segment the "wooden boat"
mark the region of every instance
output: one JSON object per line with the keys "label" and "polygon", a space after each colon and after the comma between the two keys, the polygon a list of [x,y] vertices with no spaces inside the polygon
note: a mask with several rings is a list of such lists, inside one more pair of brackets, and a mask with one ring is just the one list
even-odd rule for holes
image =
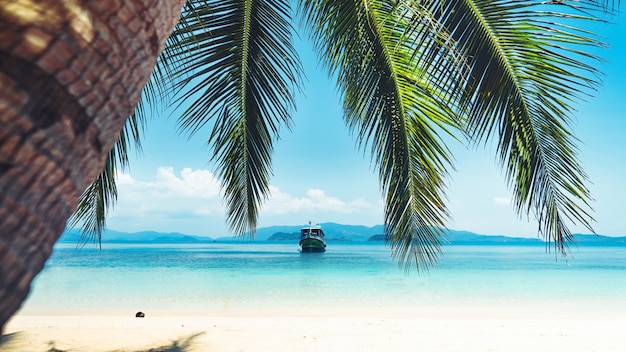
{"label": "wooden boat", "polygon": [[320,226],[313,225],[309,221],[309,226],[301,228],[301,233],[300,242],[301,252],[324,252],[326,248],[326,242],[324,238],[325,236],[323,231]]}

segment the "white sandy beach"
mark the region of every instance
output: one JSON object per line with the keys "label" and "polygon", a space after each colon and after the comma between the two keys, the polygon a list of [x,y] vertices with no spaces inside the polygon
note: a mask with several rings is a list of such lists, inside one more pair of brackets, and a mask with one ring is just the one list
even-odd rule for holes
{"label": "white sandy beach", "polygon": [[535,316],[519,309],[491,311],[469,309],[458,312],[431,308],[422,310],[395,310],[388,312],[381,310],[322,310],[303,317],[287,312],[279,314],[259,314],[228,316],[197,316],[147,313],[145,318],[117,315],[17,315],[8,324],[0,351],[149,351],[303,351],[545,351],[625,351],[626,347],[623,330],[626,325],[626,317],[612,316],[573,316],[546,314]]}

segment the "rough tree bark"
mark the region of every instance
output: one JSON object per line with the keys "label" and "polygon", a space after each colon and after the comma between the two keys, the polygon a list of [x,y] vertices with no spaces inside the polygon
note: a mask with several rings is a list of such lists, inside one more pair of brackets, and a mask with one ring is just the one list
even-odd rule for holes
{"label": "rough tree bark", "polygon": [[123,125],[139,100],[143,86],[151,73],[157,57],[180,14],[184,0],[0,0],[0,333],[8,320],[18,309],[30,290],[31,281],[41,271],[76,204],[80,195],[102,169],[106,155],[115,142]]}

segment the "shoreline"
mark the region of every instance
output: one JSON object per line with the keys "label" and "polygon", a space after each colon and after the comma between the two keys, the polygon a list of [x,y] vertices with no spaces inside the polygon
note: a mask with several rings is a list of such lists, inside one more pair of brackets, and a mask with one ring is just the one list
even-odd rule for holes
{"label": "shoreline", "polygon": [[575,351],[623,351],[626,346],[622,336],[626,318],[621,314],[601,316],[554,314],[545,313],[534,316],[518,309],[501,308],[488,310],[467,308],[454,312],[445,308],[430,307],[420,309],[410,308],[404,311],[397,309],[321,309],[308,315],[278,309],[274,312],[226,315],[180,315],[172,312],[159,314],[146,312],[146,318],[136,318],[132,315],[106,314],[84,312],[80,315],[43,315],[17,314],[7,325],[0,351],[92,351],[96,352],[166,350],[177,351],[396,351],[496,351],[562,350]]}

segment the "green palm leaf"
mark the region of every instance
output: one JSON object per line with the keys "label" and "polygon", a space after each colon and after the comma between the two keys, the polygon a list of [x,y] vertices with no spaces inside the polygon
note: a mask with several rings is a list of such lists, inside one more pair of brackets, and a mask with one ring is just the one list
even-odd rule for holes
{"label": "green palm leaf", "polygon": [[418,42],[416,38],[408,38],[404,35],[409,32],[411,13],[394,1],[303,1],[302,16],[331,75],[335,75],[344,97],[345,122],[357,135],[362,147],[370,147],[373,161],[378,165],[382,189],[385,196],[385,224],[388,242],[396,259],[408,269],[414,264],[421,270],[437,261],[440,251],[442,229],[448,216],[444,201],[445,177],[450,166],[450,157],[438,134],[456,123],[454,116],[431,82],[430,73],[419,69]]}
{"label": "green palm leaf", "polygon": [[467,58],[465,93],[460,102],[468,119],[468,132],[472,141],[477,143],[495,138],[501,164],[514,191],[514,202],[519,213],[533,212],[539,223],[539,233],[565,255],[568,241],[572,238],[568,223],[582,224],[592,231],[588,190],[585,185],[587,178],[576,157],[576,141],[569,131],[572,103],[584,98],[590,89],[596,86],[598,73],[590,63],[600,59],[581,49],[604,46],[587,33],[567,24],[595,20],[589,13],[605,9],[600,2],[583,2],[559,1],[549,5],[542,1],[463,1],[431,1],[428,7],[434,18],[448,30],[453,43]]}
{"label": "green palm leaf", "polygon": [[179,83],[177,89],[180,103],[189,103],[189,107],[180,118],[181,128],[191,134],[197,133],[205,124],[212,123],[212,130],[208,142],[213,148],[213,159],[217,164],[217,176],[223,181],[227,207],[227,220],[231,228],[236,234],[255,233],[260,204],[266,199],[269,191],[269,181],[273,144],[281,128],[290,128],[291,122],[290,112],[294,107],[294,92],[300,82],[301,69],[298,56],[291,43],[290,4],[287,0],[255,1],[251,0],[209,1],[192,0],[187,3],[180,23],[176,28],[173,35],[176,39],[166,52],[166,59],[177,67],[171,77]]}

